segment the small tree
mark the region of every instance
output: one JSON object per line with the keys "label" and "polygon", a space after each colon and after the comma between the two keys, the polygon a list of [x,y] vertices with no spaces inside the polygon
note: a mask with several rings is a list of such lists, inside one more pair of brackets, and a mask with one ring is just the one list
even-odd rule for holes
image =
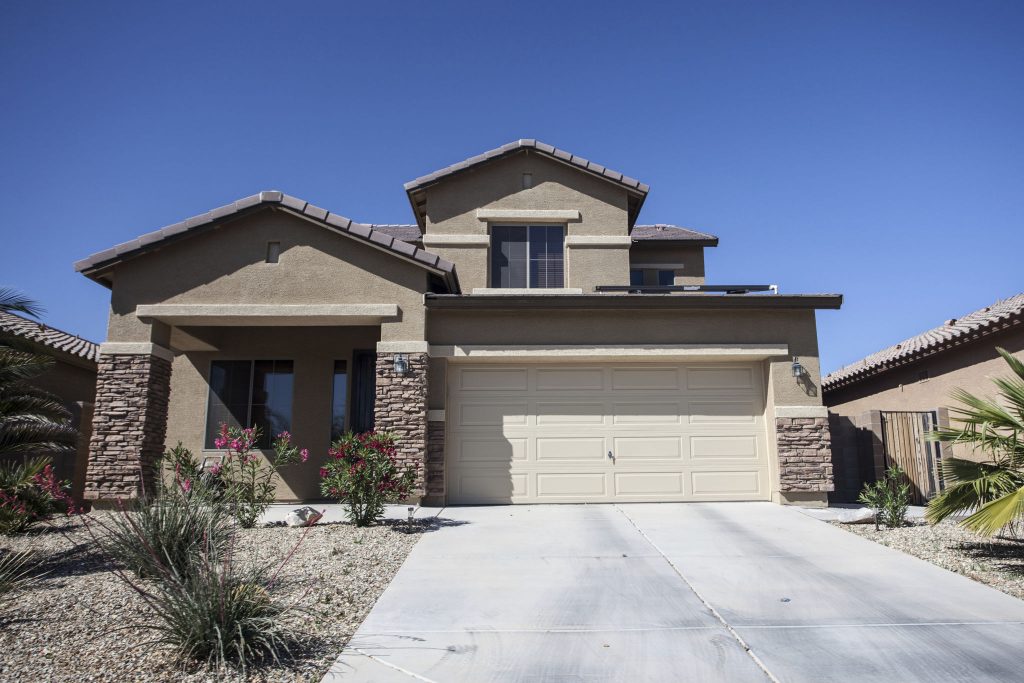
{"label": "small tree", "polygon": [[875,514],[875,527],[878,531],[881,523],[890,528],[898,528],[905,524],[907,511],[910,499],[910,485],[905,474],[898,465],[889,467],[881,480],[871,484],[866,484],[857,501],[871,508]]}
{"label": "small tree", "polygon": [[397,460],[394,437],[389,433],[371,432],[356,434],[348,432],[336,441],[328,452],[331,458],[321,469],[321,491],[327,497],[338,500],[346,506],[346,514],[356,526],[368,526],[383,516],[386,502],[396,502],[406,499],[412,491],[415,480],[415,471],[400,468]]}

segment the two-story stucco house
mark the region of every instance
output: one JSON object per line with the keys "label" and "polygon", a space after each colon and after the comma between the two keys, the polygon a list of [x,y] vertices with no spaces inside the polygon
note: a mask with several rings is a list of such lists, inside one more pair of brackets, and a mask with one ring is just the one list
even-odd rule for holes
{"label": "two-story stucco house", "polygon": [[418,470],[425,503],[491,503],[763,500],[822,504],[833,485],[826,411],[821,405],[815,309],[840,307],[841,295],[793,295],[705,285],[704,250],[719,244],[715,236],[666,225],[637,225],[648,185],[535,140],[519,140],[405,184],[415,225],[364,225],[275,190],[262,192],[93,255],[75,265],[81,273],[112,290],[108,334],[102,348],[86,496],[99,499],[133,496],[166,445],[180,441],[196,453],[215,457],[214,435],[220,422],[260,425],[268,434],[288,429],[315,457],[285,472],[280,494],[285,499],[318,498],[318,468],[332,438],[344,430],[388,429],[399,437],[401,458]]}

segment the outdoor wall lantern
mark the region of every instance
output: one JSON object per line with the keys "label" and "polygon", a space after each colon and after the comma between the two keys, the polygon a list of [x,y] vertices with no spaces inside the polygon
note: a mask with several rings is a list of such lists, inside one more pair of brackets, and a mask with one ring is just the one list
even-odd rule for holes
{"label": "outdoor wall lantern", "polygon": [[801,377],[804,373],[804,369],[800,362],[798,357],[794,356],[792,362],[792,373],[793,377],[797,378]]}
{"label": "outdoor wall lantern", "polygon": [[409,365],[408,356],[405,354],[396,354],[394,358],[394,371],[397,376],[402,377],[406,376],[409,370]]}

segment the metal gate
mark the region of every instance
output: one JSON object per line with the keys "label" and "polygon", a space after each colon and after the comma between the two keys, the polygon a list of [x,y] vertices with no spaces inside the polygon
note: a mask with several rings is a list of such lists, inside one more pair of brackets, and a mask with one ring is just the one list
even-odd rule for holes
{"label": "metal gate", "polygon": [[911,487],[911,503],[920,506],[944,488],[941,472],[941,454],[940,443],[927,440],[926,435],[937,428],[937,413],[933,411],[918,412],[902,411],[881,411],[882,441],[886,467],[896,464],[907,474]]}

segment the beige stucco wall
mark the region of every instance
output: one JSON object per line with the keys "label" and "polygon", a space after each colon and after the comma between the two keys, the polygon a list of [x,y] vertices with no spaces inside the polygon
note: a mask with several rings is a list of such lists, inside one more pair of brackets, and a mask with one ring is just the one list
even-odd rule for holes
{"label": "beige stucco wall", "polygon": [[[991,381],[993,377],[1008,376],[1012,373],[1005,362],[994,349],[999,345],[1024,360],[1024,329],[1014,329],[991,335],[968,345],[950,350],[892,370],[850,386],[828,392],[824,398],[829,411],[839,416],[859,420],[869,411],[930,411],[955,405],[949,394],[956,388],[960,388],[980,396],[994,396],[997,391]],[[955,454],[961,457],[988,457],[972,453],[966,447],[956,447]],[[928,372],[928,380],[919,380],[919,373]]]}
{"label": "beige stucco wall", "polygon": [[[197,455],[220,453],[214,450],[205,451],[204,443],[210,363],[214,360],[292,360],[294,364],[294,387],[291,431],[296,445],[310,449],[310,461],[285,469],[278,492],[279,499],[318,498],[318,468],[325,459],[330,440],[333,370],[335,360],[347,360],[349,371],[348,389],[351,393],[352,351],[363,349],[373,350],[379,338],[379,327],[316,328],[240,328],[190,328],[193,335],[226,351],[219,352],[193,352],[176,355],[173,365],[166,443],[171,446],[180,441]],[[347,404],[351,410],[351,394]]]}
{"label": "beige stucco wall", "polygon": [[630,267],[637,267],[644,264],[680,264],[676,269],[675,285],[705,284],[705,264],[703,247],[691,247],[659,244],[658,240],[649,240],[634,243],[630,251]]}
{"label": "beige stucco wall", "polygon": [[768,363],[774,403],[779,406],[821,405],[817,338],[814,312],[807,310],[734,310],[672,311],[628,310],[474,311],[432,310],[428,322],[428,342],[438,345],[549,345],[583,344],[588,345],[785,343],[807,370],[807,381],[799,382],[792,376],[790,356],[777,358]]}
{"label": "beige stucco wall", "polygon": [[[627,192],[623,188],[542,156],[524,152],[479,167],[447,179],[426,190],[426,221],[424,242],[427,249],[457,264],[461,284],[464,291],[488,287],[488,246],[483,244],[472,246],[449,246],[430,242],[433,235],[489,235],[488,223],[478,220],[477,209],[524,210],[575,210],[580,212],[580,220],[566,223],[568,236],[626,237],[628,231]],[[628,265],[629,243],[614,246],[571,246],[566,251],[567,286],[591,291],[596,284],[628,284]],[[522,187],[523,173],[532,173],[533,186],[527,190]],[[497,221],[498,225],[522,221]],[[544,221],[530,220],[533,225]]]}
{"label": "beige stucco wall", "polygon": [[[120,264],[114,268],[108,341],[151,341],[151,328],[134,316],[137,304],[398,304],[400,316],[382,323],[382,339],[398,341],[423,340],[425,320],[421,294],[427,289],[427,271],[397,257],[283,211],[266,209]],[[265,263],[268,241],[281,242],[279,263]]]}

